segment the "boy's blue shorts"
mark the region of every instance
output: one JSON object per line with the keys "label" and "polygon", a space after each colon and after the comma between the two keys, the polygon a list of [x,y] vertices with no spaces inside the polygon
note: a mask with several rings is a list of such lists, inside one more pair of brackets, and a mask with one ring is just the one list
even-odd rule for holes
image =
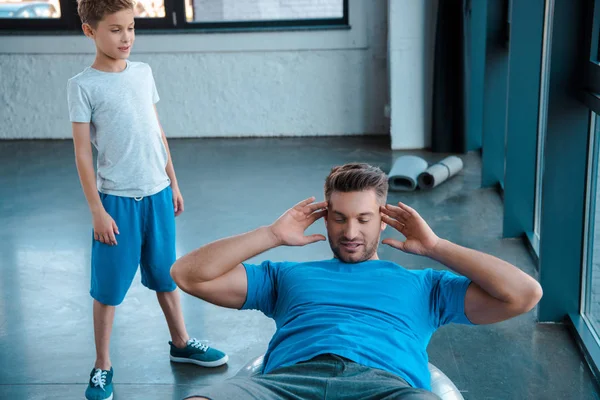
{"label": "boy's blue shorts", "polygon": [[171,190],[170,186],[160,192],[151,196],[140,198],[122,197],[100,193],[100,198],[105,209],[114,220],[119,230],[119,235],[115,235],[117,246],[111,246],[92,239],[92,250],[91,296],[102,304],[116,306],[122,302],[140,265],[141,270],[142,284],[152,290],[159,292],[170,292],[177,288],[170,275],[170,269],[176,259],[175,236],[175,217]]}

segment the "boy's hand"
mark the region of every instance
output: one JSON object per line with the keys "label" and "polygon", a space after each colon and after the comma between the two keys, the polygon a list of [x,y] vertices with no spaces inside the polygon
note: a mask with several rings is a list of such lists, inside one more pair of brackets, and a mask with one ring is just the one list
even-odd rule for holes
{"label": "boy's hand", "polygon": [[305,230],[316,221],[326,215],[327,211],[327,203],[323,202],[313,203],[315,198],[311,197],[297,204],[285,213],[269,227],[276,240],[279,245],[296,246],[301,246],[327,239],[321,234],[315,234],[307,236],[304,235]]}
{"label": "boy's hand", "polygon": [[175,215],[176,217],[181,214],[184,210],[184,201],[180,191],[179,188],[175,187],[177,188],[172,188],[173,198],[173,203]]}
{"label": "boy's hand", "polygon": [[104,210],[93,215],[94,239],[108,245],[117,245],[115,234],[119,234],[118,228],[113,218]]}

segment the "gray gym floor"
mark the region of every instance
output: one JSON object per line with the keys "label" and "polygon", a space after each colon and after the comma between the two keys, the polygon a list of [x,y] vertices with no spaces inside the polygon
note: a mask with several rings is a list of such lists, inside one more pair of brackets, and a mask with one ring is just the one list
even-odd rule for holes
{"label": "gray gym floor", "polygon": [[[92,322],[92,303],[89,293],[91,219],[78,180],[71,141],[0,141],[0,388],[0,399],[82,399],[95,355]],[[177,219],[178,251],[180,256],[207,242],[270,223],[294,203],[312,195],[322,198],[323,181],[332,166],[351,161],[370,162],[388,171],[395,157],[403,153],[390,151],[387,137],[355,137],[349,138],[240,139],[170,140],[170,144],[185,203],[185,212]],[[429,347],[430,361],[442,369],[455,383],[467,399],[598,399],[598,392],[573,340],[563,325],[535,325],[533,312],[503,323],[480,327],[445,326],[434,335]],[[170,364],[168,357],[168,331],[154,294],[140,284],[138,275],[123,304],[117,310],[112,343],[112,360],[115,371],[115,399],[180,399],[186,395],[201,392],[201,387],[234,375],[249,359],[263,353],[274,330],[274,323],[258,312],[221,309],[184,294],[183,306],[189,333],[230,354],[230,365],[214,369]],[[389,202],[401,200],[416,208],[442,238],[504,258],[535,276],[534,264],[521,240],[501,240],[502,204],[496,190],[479,188],[481,162],[478,153],[464,155],[465,168],[459,176],[429,192],[390,193]],[[327,244],[323,242],[304,248],[277,248],[260,258],[304,260],[332,257]],[[434,262],[382,246],[380,256],[410,268],[437,267]],[[444,155],[415,152],[433,162]],[[310,232],[325,232],[321,221]]]}

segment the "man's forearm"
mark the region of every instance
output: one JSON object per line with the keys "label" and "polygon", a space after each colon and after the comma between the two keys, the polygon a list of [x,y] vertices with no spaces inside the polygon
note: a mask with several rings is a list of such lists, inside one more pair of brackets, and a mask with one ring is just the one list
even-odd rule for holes
{"label": "man's forearm", "polygon": [[539,286],[536,280],[513,265],[496,257],[457,245],[446,240],[441,239],[429,255],[433,259],[445,265],[460,274],[465,276],[475,283],[491,296],[499,300],[509,303],[520,303],[523,298],[536,291]]}
{"label": "man's forearm", "polygon": [[208,244],[182,257],[174,264],[173,269],[181,276],[185,276],[185,279],[191,282],[206,282],[219,277],[230,271],[241,263],[253,257],[279,245],[277,238],[268,227],[262,227],[253,231],[243,234],[222,239]]}

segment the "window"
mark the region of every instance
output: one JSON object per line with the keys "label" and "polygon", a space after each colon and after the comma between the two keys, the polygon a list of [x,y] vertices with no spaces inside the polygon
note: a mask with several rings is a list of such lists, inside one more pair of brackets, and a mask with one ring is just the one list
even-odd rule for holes
{"label": "window", "polygon": [[[199,30],[222,29],[263,29],[343,26],[348,25],[348,0],[174,0],[170,1],[158,0],[137,0],[135,8],[136,22],[136,30]],[[0,0],[0,31],[18,31],[16,32],[43,30],[80,32],[80,21],[77,15],[77,4],[75,0]]]}
{"label": "window", "polygon": [[4,0],[0,0],[0,18],[13,19],[40,19],[61,18],[61,8],[58,0],[54,0],[45,2],[35,2],[19,0],[14,0],[10,1]]}
{"label": "window", "polygon": [[134,10],[136,18],[164,18],[166,14],[165,9],[164,0],[137,0],[135,9]]}
{"label": "window", "polygon": [[586,233],[586,250],[584,258],[584,265],[582,307],[583,313],[589,324],[595,332],[597,338],[600,333],[600,192],[598,182],[599,174],[598,163],[600,136],[600,121],[595,113],[591,111],[590,130],[590,138],[588,162]]}
{"label": "window", "polygon": [[213,23],[253,21],[303,21],[337,19],[344,19],[344,2],[339,0],[186,0],[186,20],[190,22],[203,23]]}

